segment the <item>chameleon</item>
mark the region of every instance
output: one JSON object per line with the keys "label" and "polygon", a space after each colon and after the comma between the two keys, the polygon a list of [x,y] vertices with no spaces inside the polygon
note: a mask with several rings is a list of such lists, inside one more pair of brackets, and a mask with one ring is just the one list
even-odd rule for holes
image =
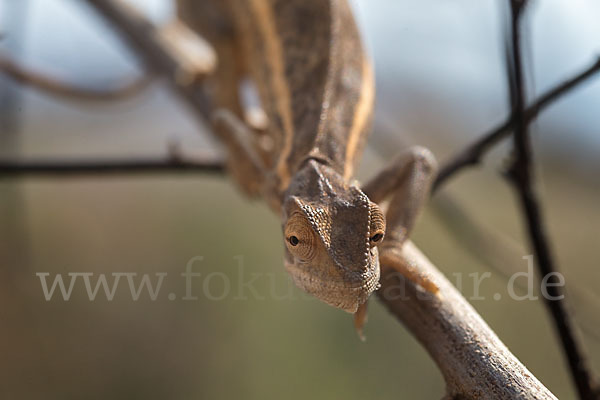
{"label": "chameleon", "polygon": [[[178,17],[214,46],[218,61],[214,74],[208,78],[206,86],[214,104],[212,127],[224,144],[228,155],[227,168],[239,186],[249,196],[263,198],[273,211],[281,216],[285,267],[298,287],[328,304],[355,315],[355,324],[359,332],[366,318],[366,304],[371,294],[378,289],[381,268],[393,268],[429,293],[438,293],[437,284],[414,266],[399,263],[391,254],[405,243],[428,196],[437,169],[435,159],[430,151],[422,147],[412,147],[402,152],[363,186],[353,177],[370,132],[375,100],[374,72],[350,6],[346,0],[178,0]],[[256,126],[249,119],[240,89],[246,81],[253,83],[266,119],[266,126]]]}

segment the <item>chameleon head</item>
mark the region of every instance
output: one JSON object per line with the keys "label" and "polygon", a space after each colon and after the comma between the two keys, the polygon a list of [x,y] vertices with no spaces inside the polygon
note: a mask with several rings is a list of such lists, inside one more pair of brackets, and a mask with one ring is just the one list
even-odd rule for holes
{"label": "chameleon head", "polygon": [[296,285],[328,304],[352,313],[356,312],[359,306],[366,301],[371,293],[378,288],[380,275],[378,255],[376,246],[382,241],[385,231],[385,219],[379,207],[374,203],[357,187],[346,183],[336,171],[314,160],[309,160],[295,176],[286,195],[286,199],[283,206],[283,229],[285,245],[285,265]]}

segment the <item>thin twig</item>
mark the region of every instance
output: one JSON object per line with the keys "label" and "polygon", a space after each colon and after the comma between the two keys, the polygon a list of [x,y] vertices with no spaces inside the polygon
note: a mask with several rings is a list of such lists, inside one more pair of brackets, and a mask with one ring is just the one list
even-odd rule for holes
{"label": "thin twig", "polygon": [[54,96],[62,97],[68,100],[87,101],[110,101],[121,100],[135,95],[147,88],[152,81],[152,76],[148,75],[144,75],[129,82],[120,87],[112,89],[101,89],[80,87],[69,83],[63,82],[30,70],[27,70],[8,58],[0,56],[0,72],[5,74],[20,83]]}
{"label": "thin twig", "polygon": [[160,158],[109,159],[101,160],[46,160],[24,161],[0,161],[0,179],[27,176],[54,176],[105,175],[130,174],[143,174],[200,173],[225,173],[225,163],[219,156],[204,157],[186,158],[174,157]]}
{"label": "thin twig", "polygon": [[[437,179],[434,184],[433,189],[435,191],[452,176],[464,168],[469,166],[473,166],[479,163],[483,155],[502,139],[508,137],[515,125],[514,117],[512,114],[505,122],[482,135],[480,138],[453,157],[440,168],[440,172]],[[538,115],[543,110],[568,92],[600,71],[600,57],[592,65],[548,91],[539,98],[530,106],[525,109],[523,113],[523,117],[526,123],[533,121]]]}
{"label": "thin twig", "polygon": [[514,79],[514,97],[513,102],[514,140],[515,156],[512,164],[508,171],[508,176],[514,185],[519,197],[526,221],[527,228],[536,258],[538,270],[544,286],[544,301],[550,312],[562,343],[563,349],[568,360],[571,374],[581,400],[595,400],[599,398],[598,393],[594,387],[593,379],[582,351],[582,347],[576,338],[573,325],[564,300],[564,287],[561,283],[554,260],[551,254],[550,246],[544,220],[537,195],[534,189],[535,181],[533,173],[532,150],[530,138],[528,132],[528,121],[525,114],[525,89],[521,50],[520,27],[526,0],[510,0],[512,18],[511,22],[512,56]]}

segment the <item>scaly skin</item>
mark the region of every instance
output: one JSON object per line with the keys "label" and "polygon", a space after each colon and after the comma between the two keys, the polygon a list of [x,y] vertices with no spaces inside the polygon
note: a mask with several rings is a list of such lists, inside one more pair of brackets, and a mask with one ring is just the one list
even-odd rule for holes
{"label": "scaly skin", "polygon": [[[216,48],[222,70],[212,77],[215,107],[214,128],[228,148],[230,173],[248,195],[261,196],[281,216],[285,254],[285,265],[297,285],[327,303],[351,313],[358,313],[360,326],[366,313],[361,308],[378,285],[380,270],[377,246],[382,244],[386,230],[385,216],[377,203],[391,196],[389,211],[394,217],[387,230],[393,238],[387,245],[401,246],[408,235],[435,173],[435,164],[430,153],[423,149],[411,150],[408,157],[399,158],[366,186],[378,198],[372,202],[352,178],[355,167],[362,154],[369,131],[374,99],[374,81],[370,60],[366,55],[350,8],[346,0],[202,0],[203,11],[192,13],[201,20],[194,20],[189,13],[197,0],[179,0],[181,18],[196,27]],[[239,84],[246,77],[254,82],[269,123],[265,132],[259,133],[246,125],[238,94]],[[416,282],[428,288],[426,276]],[[407,277],[420,277],[412,271]]]}

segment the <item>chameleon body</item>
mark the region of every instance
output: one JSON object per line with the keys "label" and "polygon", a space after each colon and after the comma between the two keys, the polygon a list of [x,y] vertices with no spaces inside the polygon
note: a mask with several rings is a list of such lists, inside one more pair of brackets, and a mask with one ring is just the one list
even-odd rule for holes
{"label": "chameleon body", "polygon": [[[327,303],[355,314],[378,286],[380,271],[378,248],[386,232],[386,218],[377,203],[394,194],[389,211],[395,210],[391,244],[404,242],[425,196],[435,166],[427,150],[419,149],[395,161],[362,190],[352,178],[356,164],[360,158],[369,132],[374,100],[374,80],[370,61],[365,53],[353,15],[346,0],[179,0],[179,16],[213,43],[220,62],[208,85],[215,103],[214,127],[228,149],[230,173],[248,194],[262,197],[281,216],[285,255],[284,264],[297,285]],[[240,99],[239,85],[246,79],[253,81],[269,123],[264,130],[252,129],[244,120],[244,106]],[[418,272],[406,273],[419,284],[426,281]],[[415,194],[408,202],[405,197]]]}

